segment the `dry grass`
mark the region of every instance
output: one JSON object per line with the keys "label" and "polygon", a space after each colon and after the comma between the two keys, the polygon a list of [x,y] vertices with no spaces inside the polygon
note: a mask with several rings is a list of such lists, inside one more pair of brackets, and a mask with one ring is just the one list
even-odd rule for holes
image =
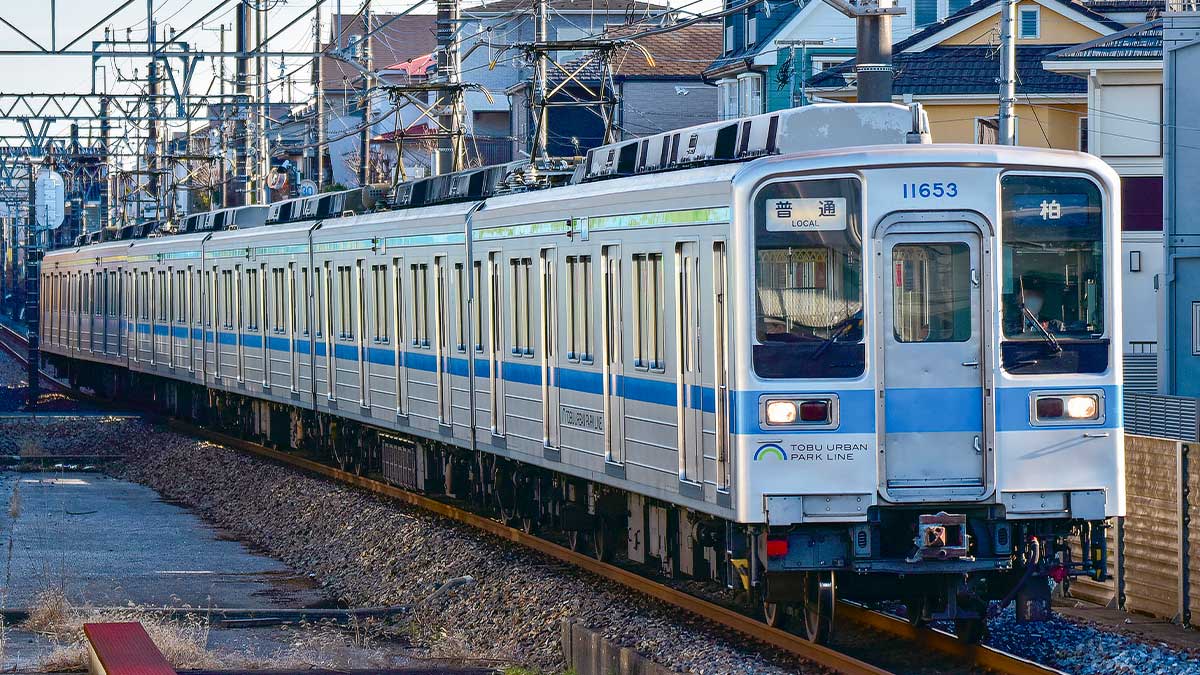
{"label": "dry grass", "polygon": [[15,521],[20,517],[22,509],[22,501],[20,489],[20,481],[14,483],[13,490],[10,497],[9,510],[9,515],[11,520]]}
{"label": "dry grass", "polygon": [[83,627],[84,623],[113,622],[140,622],[169,663],[177,669],[210,669],[224,667],[222,661],[206,650],[209,628],[207,620],[201,617],[192,616],[176,620],[166,620],[162,616],[134,607],[113,610],[73,607],[61,590],[51,589],[41,593],[32,605],[28,619],[21,624],[21,628],[44,635],[54,643],[56,647],[38,664],[43,671],[69,671],[86,670],[88,665],[88,652]]}
{"label": "dry grass", "polygon": [[45,454],[43,445],[35,436],[27,436],[22,438],[18,442],[18,455],[22,458],[37,458],[41,457]]}

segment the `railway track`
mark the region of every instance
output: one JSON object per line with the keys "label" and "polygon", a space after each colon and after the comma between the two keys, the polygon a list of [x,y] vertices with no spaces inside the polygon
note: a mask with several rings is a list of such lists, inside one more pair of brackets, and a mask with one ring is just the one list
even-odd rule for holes
{"label": "railway track", "polygon": [[[334,467],[171,418],[169,425],[180,433],[205,439],[429,511],[546,555],[734,631],[758,642],[784,651],[831,670],[849,675],[888,675],[892,672],[840,651],[813,643],[786,631],[770,627],[757,620],[733,610],[666,585],[619,566],[601,562],[589,556],[458,506],[399,488],[393,485],[340,470]],[[900,638],[913,644],[914,649],[924,649],[955,660],[958,668],[982,669],[1006,675],[1063,675],[1061,671],[986,646],[965,644],[948,633],[933,629],[915,627],[902,619],[854,604],[842,602],[839,607],[839,617],[867,628]],[[0,347],[25,364],[25,338],[7,325],[0,324]],[[43,373],[43,377],[56,388],[68,389],[67,385]]]}

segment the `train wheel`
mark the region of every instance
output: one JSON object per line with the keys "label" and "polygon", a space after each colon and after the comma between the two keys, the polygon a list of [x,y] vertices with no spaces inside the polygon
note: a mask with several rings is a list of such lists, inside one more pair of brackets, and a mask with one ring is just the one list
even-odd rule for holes
{"label": "train wheel", "polygon": [[808,572],[805,581],[805,596],[801,609],[803,620],[802,636],[814,643],[827,644],[831,636],[836,597],[834,572]]}
{"label": "train wheel", "polygon": [[571,550],[575,552],[582,553],[586,552],[587,547],[588,533],[578,530],[569,530],[566,532],[568,545]]}
{"label": "train wheel", "polygon": [[987,623],[985,618],[955,619],[955,633],[959,640],[968,644],[977,644],[987,637],[988,632],[987,627]]}
{"label": "train wheel", "polygon": [[920,628],[929,624],[928,609],[928,598],[924,595],[918,595],[908,600],[905,604],[905,612],[906,618],[910,625]]}
{"label": "train wheel", "polygon": [[769,626],[775,628],[786,628],[788,615],[787,607],[781,603],[769,602],[764,599],[761,604],[761,610],[763,621]]}
{"label": "train wheel", "polygon": [[616,547],[616,534],[614,530],[604,517],[596,517],[592,535],[593,547],[593,554],[596,559],[602,562],[610,562],[614,559]]}

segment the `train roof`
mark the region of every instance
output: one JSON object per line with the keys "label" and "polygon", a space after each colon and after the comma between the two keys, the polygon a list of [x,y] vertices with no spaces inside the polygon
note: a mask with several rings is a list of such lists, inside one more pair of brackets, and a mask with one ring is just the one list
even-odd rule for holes
{"label": "train roof", "polygon": [[[853,145],[892,144],[928,141],[927,122],[919,105],[836,103],[812,105],[754,116],[714,122],[605,145],[590,150],[581,164],[514,162],[399,183],[394,186],[374,185],[259,205],[227,208],[189,215],[177,224],[157,222],[127,223],[110,236],[125,240],[278,226],[387,211],[395,215],[420,208],[422,217],[437,215],[428,209],[448,204],[468,204],[463,209],[449,208],[447,213],[471,209],[470,205],[484,200],[501,207],[523,198],[505,196],[552,188],[564,197],[581,198],[593,192],[580,186],[616,178],[651,175],[747,161],[766,156],[798,153]],[[82,246],[93,242],[90,237],[76,243]],[[663,183],[679,184],[678,176]]]}

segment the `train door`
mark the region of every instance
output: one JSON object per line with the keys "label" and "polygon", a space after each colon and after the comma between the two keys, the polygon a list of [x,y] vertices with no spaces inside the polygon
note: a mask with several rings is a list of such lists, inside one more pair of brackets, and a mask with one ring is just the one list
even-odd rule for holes
{"label": "train door", "polygon": [[439,256],[434,259],[435,293],[436,366],[439,419],[440,424],[447,426],[452,425],[452,385],[449,367],[450,350],[449,343],[449,324],[447,316],[448,308],[448,283],[446,267],[447,263],[445,256]]}
{"label": "train door", "polygon": [[603,296],[602,300],[603,402],[606,463],[621,465],[625,462],[623,425],[624,407],[620,383],[623,370],[623,343],[621,253],[619,245],[602,246],[601,257]]}
{"label": "train door", "polygon": [[502,265],[499,251],[488,254],[488,272],[490,280],[488,287],[488,318],[489,334],[488,338],[490,405],[492,433],[497,436],[505,436],[505,393],[501,352],[504,337],[502,331],[506,322],[501,319],[502,303],[501,285],[502,281]]}
{"label": "train door", "polygon": [[970,223],[895,223],[884,237],[881,294],[880,344],[883,350],[884,454],[887,493],[895,500],[922,499],[932,489],[942,498],[976,498],[984,491],[987,438],[985,428],[983,293],[985,271],[980,233]]}
{"label": "train door", "polygon": [[697,485],[702,482],[703,470],[702,417],[700,365],[700,348],[701,344],[699,310],[698,246],[696,242],[679,242],[675,246],[676,353],[677,415],[679,451],[679,476],[682,481]]}
{"label": "train door", "polygon": [[560,445],[560,437],[559,394],[557,380],[558,358],[557,269],[557,251],[553,248],[542,249],[540,256],[541,291],[542,354],[541,363],[543,434],[544,448],[558,449]]}

